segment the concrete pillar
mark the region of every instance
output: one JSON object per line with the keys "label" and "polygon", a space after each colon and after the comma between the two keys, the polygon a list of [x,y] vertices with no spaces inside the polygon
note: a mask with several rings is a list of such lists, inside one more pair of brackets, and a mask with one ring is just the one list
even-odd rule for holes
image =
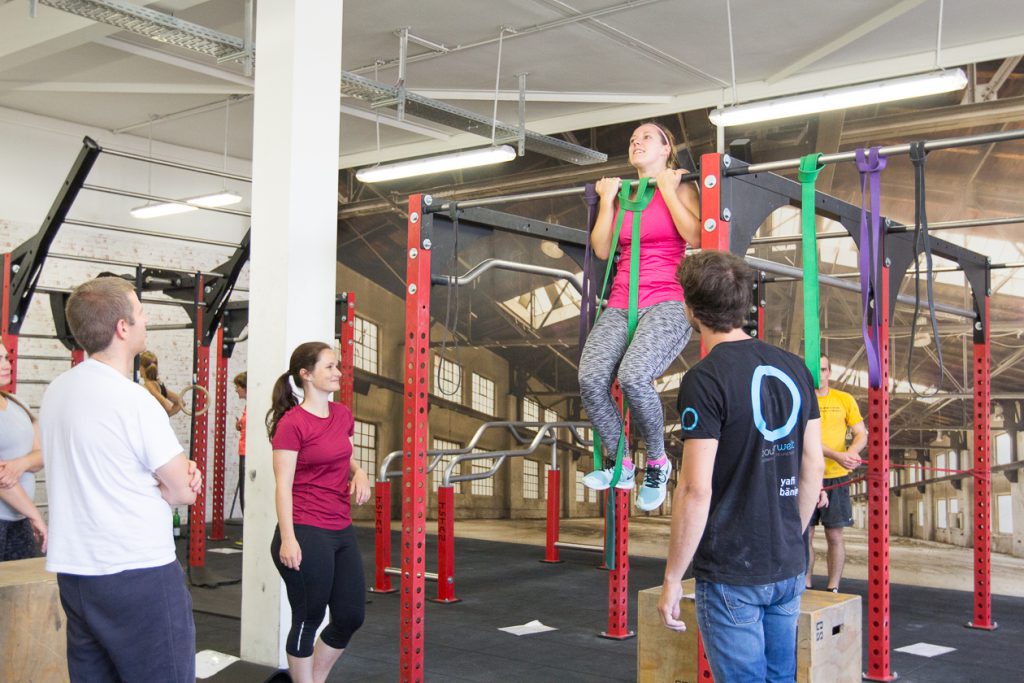
{"label": "concrete pillar", "polygon": [[268,551],[276,524],[275,489],[270,446],[263,425],[274,380],[286,370],[291,350],[304,341],[334,342],[334,301],[336,289],[337,197],[342,21],[342,0],[323,0],[313,3],[294,0],[258,3],[256,29],[258,56],[255,83],[252,226],[249,322],[249,405],[252,414],[247,433],[247,493],[250,503],[245,512],[241,638],[241,658],[268,666],[285,663],[283,644],[291,618],[284,588]]}

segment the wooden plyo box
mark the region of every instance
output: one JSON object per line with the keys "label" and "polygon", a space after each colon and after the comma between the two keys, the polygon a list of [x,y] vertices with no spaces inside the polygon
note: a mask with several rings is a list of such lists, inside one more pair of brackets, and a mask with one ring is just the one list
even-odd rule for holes
{"label": "wooden plyo box", "polygon": [[[804,591],[797,629],[797,683],[852,683],[862,681],[861,630],[861,597],[818,591]],[[662,624],[656,606],[661,593],[661,586],[640,591],[638,603],[637,683],[698,683],[697,636],[694,594],[695,582],[691,579],[683,583],[684,597],[680,605],[680,616],[689,629],[681,634],[668,630]]]}
{"label": "wooden plyo box", "polygon": [[0,665],[0,681],[44,683],[66,683],[69,679],[66,658],[66,619],[59,597],[56,575],[45,571],[43,558],[0,563],[0,616],[0,651],[2,658]]}

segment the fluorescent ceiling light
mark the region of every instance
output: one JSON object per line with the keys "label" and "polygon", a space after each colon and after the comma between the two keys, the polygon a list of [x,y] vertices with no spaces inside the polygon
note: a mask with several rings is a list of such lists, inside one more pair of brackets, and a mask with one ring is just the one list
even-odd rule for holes
{"label": "fluorescent ceiling light", "polygon": [[193,211],[199,208],[214,208],[232,205],[240,202],[242,197],[232,192],[222,191],[216,193],[185,199],[180,202],[165,202],[146,205],[132,209],[130,213],[134,218],[145,219],[166,216]]}
{"label": "fluorescent ceiling light", "polygon": [[185,201],[195,206],[209,208],[221,207],[236,204],[242,201],[242,196],[228,191],[222,191],[220,192],[193,198],[187,199]]}
{"label": "fluorescent ceiling light", "polygon": [[842,109],[871,104],[907,99],[963,89],[967,83],[967,77],[962,69],[957,69],[857,85],[722,108],[718,108],[710,112],[709,117],[715,126],[733,126]]}
{"label": "fluorescent ceiling light", "polygon": [[173,203],[159,203],[155,204],[149,204],[132,209],[130,213],[134,218],[145,219],[165,216],[194,211],[198,207],[185,204]]}
{"label": "fluorescent ceiling light", "polygon": [[360,182],[367,183],[379,182],[460,169],[482,166],[510,161],[516,157],[516,150],[507,144],[418,159],[407,160],[385,165],[379,165],[361,169],[356,173],[356,177]]}

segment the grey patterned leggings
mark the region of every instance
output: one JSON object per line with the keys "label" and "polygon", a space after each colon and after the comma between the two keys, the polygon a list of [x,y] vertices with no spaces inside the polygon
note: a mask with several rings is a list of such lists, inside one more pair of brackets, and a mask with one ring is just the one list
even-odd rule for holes
{"label": "grey patterned leggings", "polygon": [[631,419],[646,442],[648,459],[659,459],[664,453],[664,415],[661,399],[652,384],[682,351],[692,332],[682,301],[668,301],[638,310],[638,324],[632,342],[627,349],[628,327],[628,313],[626,309],[608,308],[603,311],[585,343],[579,366],[579,380],[582,402],[604,445],[606,454],[613,456],[622,428],[621,415],[610,394],[611,385],[617,377],[630,408]]}

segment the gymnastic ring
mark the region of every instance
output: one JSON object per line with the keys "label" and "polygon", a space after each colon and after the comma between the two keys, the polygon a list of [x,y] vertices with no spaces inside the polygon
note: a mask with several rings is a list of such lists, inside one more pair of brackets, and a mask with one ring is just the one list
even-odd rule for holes
{"label": "gymnastic ring", "polygon": [[196,384],[192,384],[181,391],[179,396],[181,400],[182,410],[186,415],[192,416],[193,413],[185,400],[186,395],[190,392],[197,389],[205,396],[205,404],[201,411],[197,412],[195,416],[201,416],[206,414],[210,406],[209,393],[206,387]]}

